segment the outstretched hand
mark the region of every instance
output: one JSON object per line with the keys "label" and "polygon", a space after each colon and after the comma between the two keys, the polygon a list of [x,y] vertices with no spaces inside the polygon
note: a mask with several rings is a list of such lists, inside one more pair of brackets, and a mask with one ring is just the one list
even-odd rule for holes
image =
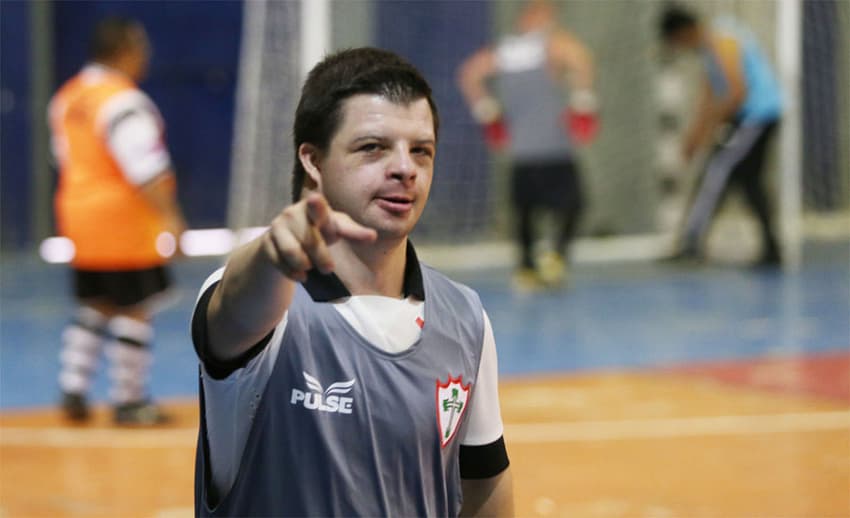
{"label": "outstretched hand", "polygon": [[359,224],[346,214],[332,209],[323,195],[316,193],[312,193],[303,199],[283,210],[272,222],[270,228],[264,237],[263,249],[269,260],[289,278],[300,282],[306,280],[307,271],[315,268],[325,274],[334,270],[334,262],[327,247],[340,239],[362,242],[372,242],[378,237],[375,230]]}

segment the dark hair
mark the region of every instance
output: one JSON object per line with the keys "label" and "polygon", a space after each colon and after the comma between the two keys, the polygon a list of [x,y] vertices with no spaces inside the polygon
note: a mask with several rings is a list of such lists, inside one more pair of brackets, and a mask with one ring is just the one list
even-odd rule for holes
{"label": "dark hair", "polygon": [[95,27],[89,45],[89,54],[91,59],[99,61],[113,59],[128,47],[131,41],[130,34],[132,30],[141,28],[142,26],[138,21],[129,18],[116,16],[112,16],[100,20]]}
{"label": "dark hair", "polygon": [[695,27],[698,23],[698,17],[690,10],[677,4],[668,4],[664,9],[660,18],[659,23],[660,36],[665,41],[669,41],[679,30]]}
{"label": "dark hair", "polygon": [[391,52],[375,48],[364,47],[344,50],[328,56],[311,70],[302,88],[301,97],[296,110],[293,132],[295,155],[292,177],[292,200],[298,201],[305,180],[306,172],[298,157],[298,147],[304,143],[310,143],[322,151],[326,151],[341,122],[343,101],[349,97],[360,94],[377,94],[395,103],[406,104],[425,98],[428,102],[433,116],[435,137],[439,127],[439,120],[437,108],[433,100],[430,86],[418,70],[403,58]]}

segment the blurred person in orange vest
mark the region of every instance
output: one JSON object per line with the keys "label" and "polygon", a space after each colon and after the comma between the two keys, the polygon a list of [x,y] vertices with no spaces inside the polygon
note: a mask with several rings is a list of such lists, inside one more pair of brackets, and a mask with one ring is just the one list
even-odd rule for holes
{"label": "blurred person in orange vest", "polygon": [[176,181],[164,140],[164,124],[155,104],[136,86],[146,75],[151,51],[144,27],[135,20],[113,17],[98,22],[90,43],[90,62],[60,88],[50,102],[48,113],[53,149],[60,171],[54,205],[59,233],[72,241],[76,252],[72,261],[73,290],[78,304],[75,317],[62,334],[61,370],[59,382],[62,393],[62,409],[69,419],[81,421],[89,416],[87,396],[103,347],[110,362],[111,398],[116,424],[153,425],[167,420],[165,414],[151,401],[147,386],[152,353],[154,303],[172,283],[166,266],[186,225],[176,199]]}
{"label": "blurred person in orange vest", "polygon": [[[460,66],[458,76],[461,91],[475,119],[482,127],[488,146],[497,151],[508,151],[512,162],[512,199],[517,219],[517,238],[520,250],[520,261],[514,279],[516,285],[521,291],[562,284],[565,276],[565,261],[584,205],[578,164],[575,159],[576,146],[589,144],[598,132],[597,99],[593,89],[594,65],[590,51],[573,34],[558,25],[554,3],[544,0],[530,0],[520,11],[514,32],[472,54]],[[534,256],[534,220],[540,208],[555,211],[558,224],[552,250],[541,258],[539,266]]]}

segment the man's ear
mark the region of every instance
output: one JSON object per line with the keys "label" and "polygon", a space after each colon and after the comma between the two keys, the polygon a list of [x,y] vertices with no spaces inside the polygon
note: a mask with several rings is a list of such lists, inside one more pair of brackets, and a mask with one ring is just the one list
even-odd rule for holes
{"label": "man's ear", "polygon": [[304,188],[321,192],[321,178],[320,169],[321,154],[319,150],[315,145],[308,143],[302,143],[298,149],[298,158],[306,172],[306,176],[304,180]]}

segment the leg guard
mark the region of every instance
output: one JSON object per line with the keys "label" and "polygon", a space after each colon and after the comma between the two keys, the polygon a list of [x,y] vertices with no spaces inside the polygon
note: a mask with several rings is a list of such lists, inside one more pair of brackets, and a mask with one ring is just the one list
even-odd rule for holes
{"label": "leg guard", "polygon": [[60,355],[60,359],[62,366],[59,377],[59,384],[63,393],[84,396],[90,388],[92,379],[98,365],[100,352],[104,342],[107,320],[105,316],[93,308],[84,306],[79,308],[75,320],[66,327],[62,335],[63,346]]}
{"label": "leg guard", "polygon": [[124,316],[116,316],[109,321],[108,328],[112,338],[107,348],[107,355],[111,364],[109,373],[112,383],[110,397],[114,404],[119,405],[142,401],[147,398],[147,388],[150,366],[152,362],[152,354],[150,348],[150,344],[153,338],[153,329],[148,322],[137,320]]}

